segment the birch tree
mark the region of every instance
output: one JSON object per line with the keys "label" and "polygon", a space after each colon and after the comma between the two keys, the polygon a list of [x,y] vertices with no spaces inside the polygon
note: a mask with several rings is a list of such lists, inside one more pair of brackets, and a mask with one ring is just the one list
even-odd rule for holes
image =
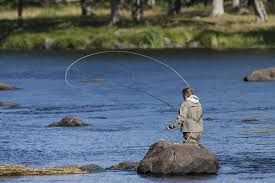
{"label": "birch tree", "polygon": [[254,0],[253,4],[256,16],[256,19],[258,23],[265,22],[269,21],[268,20],[267,14],[263,3],[261,0]]}
{"label": "birch tree", "polygon": [[120,0],[111,0],[111,23],[113,24],[117,24],[120,20],[120,9],[121,3],[120,5]]}
{"label": "birch tree", "polygon": [[212,12],[212,16],[219,16],[224,14],[224,0],[213,0],[212,5],[213,7]]}
{"label": "birch tree", "polygon": [[240,0],[232,0],[232,8],[235,10],[239,10],[240,8]]}
{"label": "birch tree", "polygon": [[91,6],[91,0],[80,0],[81,10],[83,16],[87,16],[91,15],[91,9],[90,4]]}
{"label": "birch tree", "polygon": [[143,0],[132,0],[132,4],[131,8],[132,12],[132,17],[134,21],[138,22],[142,19],[143,11],[143,2],[144,4]]}
{"label": "birch tree", "polygon": [[168,15],[170,16],[174,16],[180,13],[181,8],[182,4],[181,0],[170,0],[168,1],[169,5]]}

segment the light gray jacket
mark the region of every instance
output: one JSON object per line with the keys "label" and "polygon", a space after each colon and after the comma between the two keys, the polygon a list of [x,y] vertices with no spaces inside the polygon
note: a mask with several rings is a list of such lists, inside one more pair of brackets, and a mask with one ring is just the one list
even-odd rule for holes
{"label": "light gray jacket", "polygon": [[180,126],[182,132],[202,132],[203,130],[202,107],[197,96],[193,95],[192,95],[183,101],[180,107],[179,113],[177,117],[176,122],[173,123],[168,126],[171,129],[175,128]]}

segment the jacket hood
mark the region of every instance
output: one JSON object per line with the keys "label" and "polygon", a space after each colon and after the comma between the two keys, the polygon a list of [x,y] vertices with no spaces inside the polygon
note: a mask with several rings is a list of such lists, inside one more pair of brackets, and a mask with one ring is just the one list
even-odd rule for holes
{"label": "jacket hood", "polygon": [[193,95],[189,96],[187,99],[186,97],[186,101],[191,101],[191,102],[196,104],[199,103],[199,97],[196,96],[196,95]]}

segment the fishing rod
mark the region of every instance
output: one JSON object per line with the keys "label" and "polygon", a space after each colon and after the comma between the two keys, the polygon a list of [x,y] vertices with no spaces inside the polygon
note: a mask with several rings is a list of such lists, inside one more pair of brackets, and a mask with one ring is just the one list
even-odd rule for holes
{"label": "fishing rod", "polygon": [[[165,104],[175,110],[178,110],[175,107],[159,97],[156,96],[144,90],[142,90],[138,88],[133,87],[122,84],[124,83],[112,81],[108,81],[108,83],[112,83],[124,88],[131,89],[149,96]],[[95,78],[97,79],[89,80],[82,80],[79,82],[84,83],[93,83],[100,84],[105,81],[103,78]]]}

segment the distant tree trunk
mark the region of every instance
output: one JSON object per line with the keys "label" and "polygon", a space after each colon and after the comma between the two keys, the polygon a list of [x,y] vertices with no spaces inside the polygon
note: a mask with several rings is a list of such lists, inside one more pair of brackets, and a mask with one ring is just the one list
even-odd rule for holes
{"label": "distant tree trunk", "polygon": [[111,23],[113,24],[117,24],[120,20],[120,0],[111,0]]}
{"label": "distant tree trunk", "polygon": [[247,1],[247,6],[248,8],[255,5],[252,4],[254,4],[254,0],[247,0],[246,3]]}
{"label": "distant tree trunk", "polygon": [[84,16],[90,16],[91,14],[91,9],[90,4],[91,6],[91,0],[80,0],[81,8],[83,17]]}
{"label": "distant tree trunk", "polygon": [[18,16],[18,26],[22,26],[23,22],[23,0],[17,0],[18,2],[17,10]]}
{"label": "distant tree trunk", "polygon": [[222,0],[213,0],[213,3],[212,16],[219,16],[224,14],[224,1]]}
{"label": "distant tree trunk", "polygon": [[263,3],[261,0],[254,0],[253,7],[254,5],[255,12],[257,19],[257,21],[258,23],[267,22],[268,20],[267,14]]}
{"label": "distant tree trunk", "polygon": [[239,10],[240,8],[240,0],[233,0],[232,3],[232,8],[235,10]]}
{"label": "distant tree trunk", "polygon": [[155,7],[156,1],[154,0],[147,0],[147,4],[150,8],[154,8]]}
{"label": "distant tree trunk", "polygon": [[275,5],[274,0],[268,0],[269,5],[270,3],[271,8],[274,8],[274,3]]}
{"label": "distant tree trunk", "polygon": [[182,4],[181,1],[182,0],[169,0],[168,3],[169,1],[169,6],[168,15],[170,16],[174,16],[180,13]]}
{"label": "distant tree trunk", "polygon": [[142,19],[143,11],[143,0],[132,0],[132,8],[131,6],[132,10],[131,8],[132,12],[132,17],[134,21],[138,22]]}
{"label": "distant tree trunk", "polygon": [[[50,1],[49,3],[49,0],[44,0],[40,1],[42,6],[44,7],[49,5]],[[56,2],[55,1],[55,3],[56,3]]]}
{"label": "distant tree trunk", "polygon": [[209,0],[203,0],[204,6],[207,6],[209,2]]}

